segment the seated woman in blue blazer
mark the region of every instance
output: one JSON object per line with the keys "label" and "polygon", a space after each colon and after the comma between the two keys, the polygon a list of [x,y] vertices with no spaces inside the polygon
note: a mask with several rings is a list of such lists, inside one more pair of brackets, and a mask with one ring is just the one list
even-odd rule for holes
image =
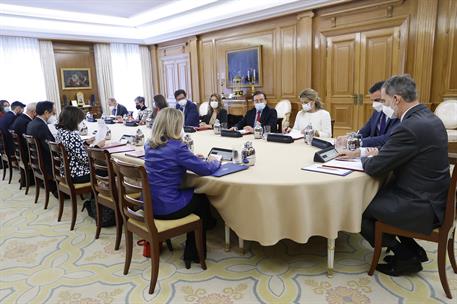
{"label": "seated woman in blue blazer", "polygon": [[[205,161],[193,154],[182,140],[182,133],[184,122],[184,115],[179,109],[165,108],[158,113],[153,125],[151,138],[145,145],[145,166],[147,173],[153,202],[154,218],[168,220],[182,218],[192,213],[196,214],[201,218],[203,226],[203,238],[206,257],[206,229],[213,226],[215,222],[210,213],[209,202],[205,194],[196,194],[192,188],[183,189],[182,185],[187,169],[201,176],[212,175],[220,166],[220,161],[214,160]],[[190,268],[191,261],[198,262],[194,232],[187,234],[184,256],[186,268]]]}
{"label": "seated woman in blue blazer", "polygon": [[219,95],[214,93],[210,97],[209,105],[207,115],[203,116],[202,121],[200,124],[201,127],[206,126],[213,126],[217,118],[221,124],[227,123],[228,116],[227,114],[227,110],[224,109],[223,106],[221,98]]}

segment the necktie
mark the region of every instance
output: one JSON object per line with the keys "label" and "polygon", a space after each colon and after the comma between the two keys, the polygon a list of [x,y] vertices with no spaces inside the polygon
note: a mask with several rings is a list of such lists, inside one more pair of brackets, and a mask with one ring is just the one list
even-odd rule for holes
{"label": "necktie", "polygon": [[262,112],[258,111],[256,117],[256,122],[260,122],[260,119],[261,113]]}
{"label": "necktie", "polygon": [[383,135],[385,133],[386,121],[386,117],[384,113],[382,115],[381,113],[380,120],[379,135]]}
{"label": "necktie", "polygon": [[112,115],[116,115],[116,108],[117,107],[113,108],[112,113]]}

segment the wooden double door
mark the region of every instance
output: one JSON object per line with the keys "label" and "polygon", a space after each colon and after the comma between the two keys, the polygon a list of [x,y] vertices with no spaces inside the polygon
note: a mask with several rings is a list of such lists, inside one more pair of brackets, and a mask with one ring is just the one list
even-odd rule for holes
{"label": "wooden double door", "polygon": [[186,92],[189,99],[192,95],[191,77],[190,66],[190,62],[188,54],[181,54],[183,55],[171,56],[165,57],[161,59],[161,67],[162,71],[161,76],[161,92],[165,97],[170,105],[174,105],[175,103],[174,92],[179,89],[184,89]]}
{"label": "wooden double door", "polygon": [[387,79],[392,75],[403,73],[406,44],[406,35],[401,36],[404,31],[400,25],[391,27],[373,30],[326,36],[327,49],[326,60],[326,95],[325,102],[335,122],[334,131],[334,136],[343,135],[353,130],[357,130],[364,125],[372,113],[372,109],[368,89],[376,82]]}

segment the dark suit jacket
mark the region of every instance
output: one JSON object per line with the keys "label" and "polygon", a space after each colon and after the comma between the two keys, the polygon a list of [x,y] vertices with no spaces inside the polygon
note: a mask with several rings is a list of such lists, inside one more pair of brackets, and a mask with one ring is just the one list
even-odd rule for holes
{"label": "dark suit jacket", "polygon": [[359,134],[361,134],[362,138],[362,147],[378,147],[383,146],[389,137],[393,130],[395,126],[399,123],[399,119],[387,119],[385,128],[382,133],[378,130],[378,126],[381,117],[384,118],[383,112],[374,111],[367,123],[359,130]]}
{"label": "dark suit jacket", "polygon": [[[197,107],[192,101],[189,100],[188,99],[184,109],[185,122],[184,123],[185,126],[191,126],[198,127],[199,125],[199,115]],[[176,107],[176,109],[182,110],[182,108],[177,102]]]}
{"label": "dark suit jacket", "polygon": [[28,160],[27,146],[26,141],[23,137],[24,136],[21,135],[26,134],[27,129],[27,125],[33,120],[28,116],[29,115],[23,114],[16,119],[11,128],[19,136],[20,140],[23,150],[24,151],[26,152],[24,156],[24,161]]}
{"label": "dark suit jacket", "polygon": [[6,144],[6,151],[8,155],[12,155],[14,152],[14,144],[10,133],[9,132],[9,128],[10,130],[12,126],[17,117],[14,112],[10,111],[9,110],[0,120],[0,130],[3,134]]}
{"label": "dark suit jacket", "polygon": [[[267,105],[263,110],[260,117],[260,120],[262,127],[269,124],[273,133],[277,132],[277,114],[276,110],[271,108]],[[253,109],[249,110],[242,119],[242,120],[237,123],[236,127],[239,129],[245,128],[243,127],[248,126],[254,127],[254,123],[256,118],[257,111],[254,107]]]}
{"label": "dark suit jacket", "polygon": [[41,147],[43,154],[43,161],[45,165],[47,175],[52,176],[52,166],[49,146],[46,141],[55,141],[54,137],[50,131],[46,123],[41,119],[41,118],[37,117],[27,125],[27,130],[26,134],[35,137],[39,143]]}
{"label": "dark suit jacket", "polygon": [[[117,110],[115,115],[117,116],[121,116],[128,115],[129,113],[125,106],[122,105],[118,103],[117,106]],[[111,116],[114,113],[110,113]]]}
{"label": "dark suit jacket", "polygon": [[447,148],[448,144],[447,133],[441,120],[432,113],[426,106],[419,104],[408,111],[403,120],[393,131],[391,135],[379,152],[377,156],[369,158],[363,158],[362,161],[365,172],[371,176],[382,176],[392,171],[394,175],[393,179],[374,199],[370,204],[375,204],[383,209],[384,214],[391,213],[388,217],[388,224],[407,230],[429,234],[435,225],[443,221],[448,189],[450,181],[449,165]]}
{"label": "dark suit jacket", "polygon": [[[228,118],[227,111],[228,110],[222,109],[221,109],[217,115],[216,119],[217,118],[221,124],[223,123],[227,123]],[[204,117],[203,115],[202,122],[209,124],[213,111],[212,107],[211,109]]]}

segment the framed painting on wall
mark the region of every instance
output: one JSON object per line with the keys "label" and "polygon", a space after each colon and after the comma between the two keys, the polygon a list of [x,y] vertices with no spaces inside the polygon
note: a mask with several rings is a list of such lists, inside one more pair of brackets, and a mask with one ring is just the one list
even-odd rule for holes
{"label": "framed painting on wall", "polygon": [[234,87],[238,85],[242,87],[255,86],[262,86],[262,77],[261,54],[261,46],[257,46],[255,47],[226,51],[226,73],[227,87]]}
{"label": "framed painting on wall", "polygon": [[61,74],[62,88],[63,90],[82,89],[92,89],[91,83],[90,68],[61,68]]}

